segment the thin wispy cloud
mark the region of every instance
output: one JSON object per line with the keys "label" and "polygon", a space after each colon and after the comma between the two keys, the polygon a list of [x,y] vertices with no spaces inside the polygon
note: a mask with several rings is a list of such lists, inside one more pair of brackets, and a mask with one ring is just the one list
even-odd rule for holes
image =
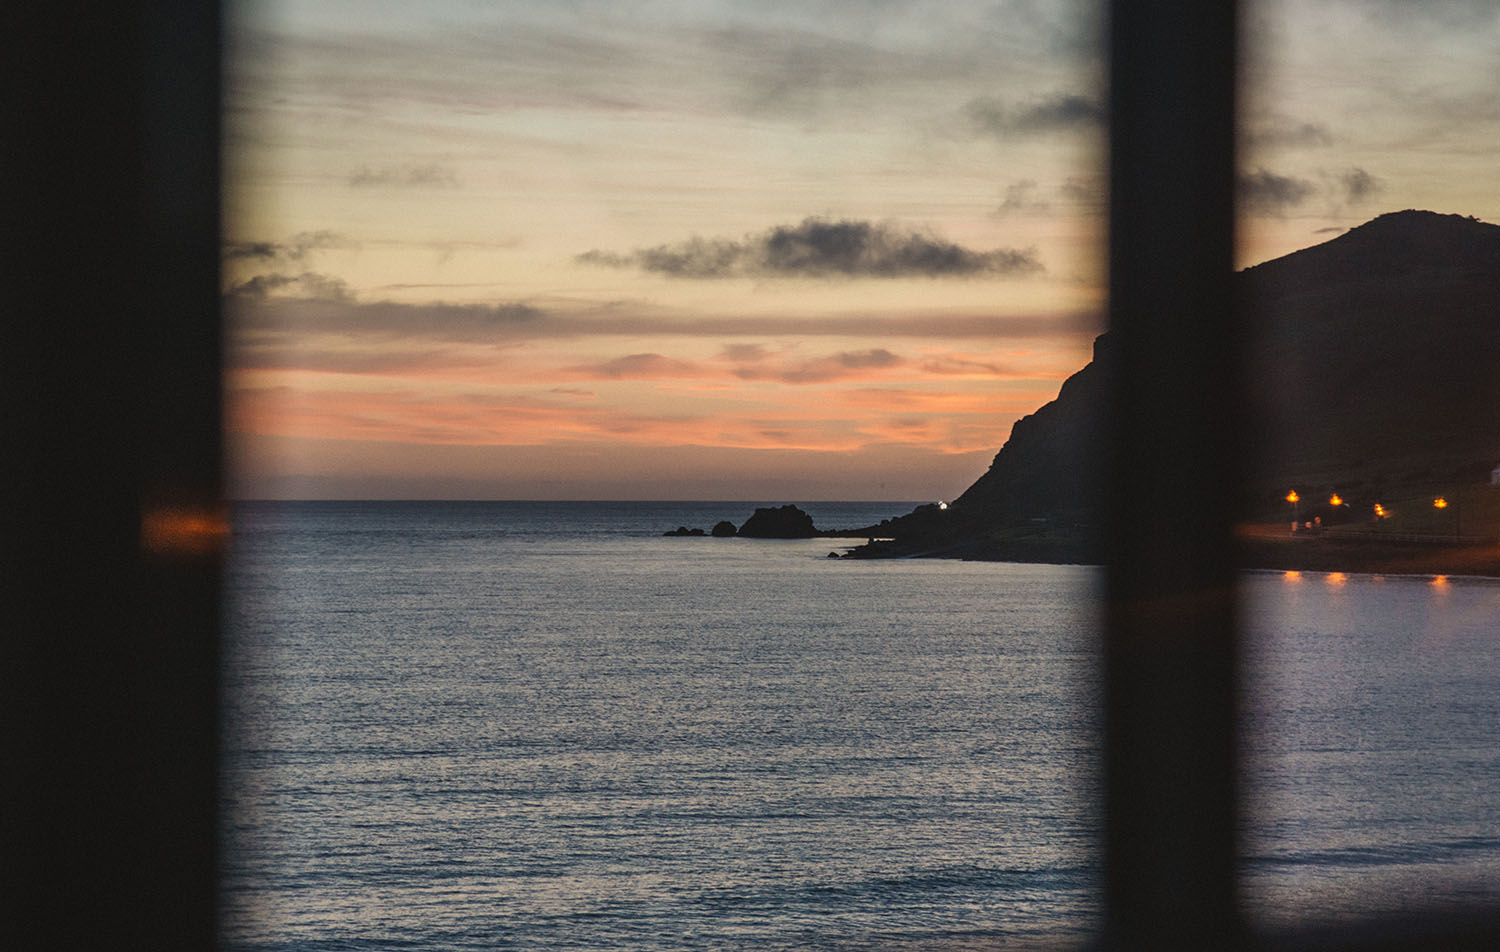
{"label": "thin wispy cloud", "polygon": [[841,391],[832,397],[839,405],[864,410],[911,413],[918,412],[952,417],[957,416],[1009,414],[1023,415],[1030,412],[1056,394],[1056,386],[1050,378],[1029,378],[1046,382],[1016,394],[998,394],[989,390],[978,392],[880,387],[872,387]]}
{"label": "thin wispy cloud", "polygon": [[1051,203],[1042,197],[1041,188],[1035,180],[1027,179],[1015,182],[1007,186],[1003,200],[994,212],[995,216],[1001,218],[1030,215],[1045,215],[1051,211]]}
{"label": "thin wispy cloud", "polygon": [[347,183],[352,187],[438,188],[457,188],[459,183],[456,173],[453,169],[439,164],[408,165],[376,167],[363,166],[351,173]]}
{"label": "thin wispy cloud", "polygon": [[644,304],[600,306],[581,304],[538,305],[525,302],[490,304],[413,304],[387,301],[363,302],[343,298],[261,297],[245,294],[228,299],[231,362],[253,343],[259,354],[312,346],[315,341],[339,340],[377,347],[399,346],[418,351],[446,345],[483,345],[510,347],[529,342],[555,341],[564,343],[616,337],[723,340],[722,357],[745,363],[783,352],[760,343],[770,339],[804,340],[817,338],[1018,341],[1079,341],[1093,338],[1103,321],[1096,311],[1007,315],[961,310],[925,314],[904,312],[801,315],[689,316]]}
{"label": "thin wispy cloud", "polygon": [[[236,32],[236,75],[243,81],[275,68],[278,92],[296,103],[374,113],[406,104],[492,113],[531,108],[631,112],[664,108],[700,115],[734,113],[762,118],[839,122],[878,103],[883,107],[972,87],[976,80],[993,89],[1017,63],[1044,70],[1097,57],[1097,8],[1083,1],[990,5],[829,3],[784,5],[763,15],[719,4],[514,4],[473,7],[434,24],[420,6],[337,25],[328,17],[313,35],[263,27]],[[911,115],[932,114],[924,103]]]}
{"label": "thin wispy cloud", "polygon": [[1491,0],[1426,0],[1420,3],[1413,3],[1408,0],[1349,0],[1374,22],[1393,30],[1401,31],[1438,29],[1445,31],[1457,30],[1468,31],[1489,27],[1500,26],[1500,8]]}
{"label": "thin wispy cloud", "polygon": [[939,375],[997,377],[1012,375],[1016,372],[1011,368],[997,363],[951,356],[945,356],[926,360],[921,363],[921,368],[925,373]]}
{"label": "thin wispy cloud", "polygon": [[293,372],[340,375],[398,377],[432,381],[454,379],[485,378],[509,368],[497,356],[463,348],[426,346],[418,344],[399,348],[376,347],[332,341],[308,342],[299,347],[278,346],[274,344],[250,343],[235,347],[229,366],[236,371],[265,372]]}
{"label": "thin wispy cloud", "polygon": [[697,363],[670,358],[658,353],[651,352],[632,354],[593,364],[569,366],[562,372],[572,379],[647,380],[680,377],[697,377],[706,375],[705,369]]}
{"label": "thin wispy cloud", "polygon": [[1326,125],[1316,122],[1302,121],[1283,115],[1272,115],[1250,122],[1244,133],[1245,145],[1252,148],[1263,147],[1286,148],[1317,148],[1333,145],[1334,137]]}
{"label": "thin wispy cloud", "polygon": [[236,302],[233,312],[235,330],[240,337],[264,340],[282,336],[290,346],[298,340],[328,335],[379,342],[499,343],[541,337],[565,337],[577,332],[577,327],[557,326],[541,329],[548,316],[545,311],[522,302],[487,305],[434,304],[413,305],[390,302],[357,302],[349,300],[310,297]]}
{"label": "thin wispy cloud", "polygon": [[1067,202],[1086,210],[1102,213],[1106,208],[1108,187],[1105,177],[1101,175],[1083,176],[1074,175],[1068,177],[1058,189],[1058,195]]}
{"label": "thin wispy cloud", "polygon": [[984,251],[969,249],[932,234],[886,222],[808,218],[796,225],[785,225],[739,239],[693,237],[687,241],[624,253],[593,250],[577,256],[578,263],[619,268],[632,268],[673,277],[711,279],[751,277],[764,278],[873,278],[1015,276],[1035,274],[1045,270],[1034,250],[999,249]]}
{"label": "thin wispy cloud", "polygon": [[1082,130],[1087,131],[1101,129],[1106,121],[1106,113],[1102,104],[1093,97],[1074,93],[1058,93],[1045,97],[1018,103],[991,96],[976,97],[964,105],[963,112],[977,133],[1003,139]]}

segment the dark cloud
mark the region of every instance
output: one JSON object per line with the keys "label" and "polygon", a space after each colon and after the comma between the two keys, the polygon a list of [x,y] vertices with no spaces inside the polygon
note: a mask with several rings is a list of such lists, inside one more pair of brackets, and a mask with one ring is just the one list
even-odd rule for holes
{"label": "dark cloud", "polygon": [[362,167],[351,174],[347,183],[352,187],[417,187],[453,188],[459,185],[455,172],[451,169],[437,164],[426,164],[376,168]]}
{"label": "dark cloud", "polygon": [[352,302],[353,296],[343,280],[313,272],[304,272],[292,275],[275,273],[255,276],[232,286],[228,292],[229,296],[263,300],[276,291],[290,291],[291,295],[296,297],[339,302]]}
{"label": "dark cloud", "polygon": [[1250,173],[1241,173],[1236,184],[1238,197],[1245,208],[1253,213],[1280,215],[1316,199],[1331,213],[1346,206],[1360,204],[1384,190],[1384,184],[1376,177],[1361,167],[1352,167],[1340,170],[1317,169],[1315,180],[1274,173],[1263,168]]}
{"label": "dark cloud", "polygon": [[1343,197],[1350,203],[1357,204],[1384,190],[1382,183],[1363,168],[1354,167],[1337,174],[1337,180],[1343,192]]}
{"label": "dark cloud", "polygon": [[779,226],[741,240],[693,238],[683,242],[621,254],[596,250],[577,256],[579,263],[621,267],[636,267],[649,272],[688,278],[776,277],[927,277],[1031,274],[1045,270],[1033,250],[974,251],[921,231],[906,229],[887,223],[809,218],[797,225]]}
{"label": "dark cloud", "polygon": [[1262,168],[1250,173],[1241,173],[1236,183],[1237,198],[1249,209],[1263,213],[1280,214],[1301,204],[1313,196],[1318,188],[1310,181],[1276,174]]}
{"label": "dark cloud", "polygon": [[1104,125],[1106,114],[1102,105],[1095,99],[1074,93],[1063,93],[1015,106],[995,97],[978,97],[967,103],[963,111],[978,132],[999,138],[1013,138],[1064,131],[1097,129]]}
{"label": "dark cloud", "polygon": [[237,242],[225,244],[223,253],[224,257],[229,260],[242,259],[251,259],[268,260],[275,259],[280,253],[281,246],[271,242]]}
{"label": "dark cloud", "polygon": [[353,296],[346,284],[340,279],[308,269],[305,260],[316,250],[350,246],[354,244],[333,231],[300,232],[287,242],[254,241],[225,243],[222,252],[228,273],[226,297],[248,300],[264,300],[271,296],[314,299],[329,301],[352,302]]}
{"label": "dark cloud", "polygon": [[332,231],[301,232],[285,243],[259,241],[255,242],[231,242],[224,244],[223,255],[226,260],[246,260],[266,262],[300,262],[312,251],[321,249],[351,247],[354,243]]}

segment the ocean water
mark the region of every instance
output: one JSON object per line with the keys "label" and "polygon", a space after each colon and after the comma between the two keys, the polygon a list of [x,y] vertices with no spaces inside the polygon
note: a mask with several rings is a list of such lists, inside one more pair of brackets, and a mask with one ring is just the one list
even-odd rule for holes
{"label": "ocean water", "polygon": [[[755,503],[254,503],[237,511],[226,636],[223,933],[228,949],[861,949],[946,950],[1076,943],[1098,925],[1098,584],[1095,568],[917,560],[851,562],[825,558],[858,540],[783,541],[661,537],[670,528],[744,520]],[[1484,897],[1500,866],[1493,820],[1500,815],[1500,669],[1494,639],[1500,582],[1246,574],[1247,634],[1246,898],[1253,915],[1266,922],[1362,915],[1412,902]],[[911,504],[806,504],[820,526],[868,525]]]}
{"label": "ocean water", "polygon": [[[755,504],[491,504],[252,504],[238,512],[228,640],[224,904],[226,944],[237,949],[961,949],[994,940],[1087,933],[1096,912],[1094,569],[936,561],[850,562],[825,557],[859,540],[786,541],[660,537],[663,530],[747,518]],[[911,509],[910,504],[804,506],[821,526],[856,526]]]}
{"label": "ocean water", "polygon": [[1341,573],[1256,572],[1245,576],[1244,800],[1246,818],[1244,884],[1248,908],[1265,924],[1281,927],[1300,921],[1334,922],[1369,916],[1500,904],[1500,580],[1456,577],[1345,575]]}

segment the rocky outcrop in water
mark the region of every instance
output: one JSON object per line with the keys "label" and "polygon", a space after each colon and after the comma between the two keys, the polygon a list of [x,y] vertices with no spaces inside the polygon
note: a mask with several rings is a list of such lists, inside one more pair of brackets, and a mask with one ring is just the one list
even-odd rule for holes
{"label": "rocky outcrop in water", "polygon": [[743,537],[781,539],[804,539],[824,535],[815,528],[812,517],[796,506],[790,504],[775,508],[757,508],[752,516],[740,527],[738,534]]}

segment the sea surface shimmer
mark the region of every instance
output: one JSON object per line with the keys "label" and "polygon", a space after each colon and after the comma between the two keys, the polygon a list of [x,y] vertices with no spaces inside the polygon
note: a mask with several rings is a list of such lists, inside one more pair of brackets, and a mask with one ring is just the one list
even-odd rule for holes
{"label": "sea surface shimmer", "polygon": [[[238,514],[228,668],[229,735],[224,893],[226,944],[235,949],[959,949],[1001,938],[1085,934],[1095,916],[1093,569],[940,562],[856,563],[826,559],[828,551],[860,540],[775,541],[660,537],[665,529],[747,517],[754,504],[378,504],[247,505]],[[860,525],[911,507],[906,503],[873,507],[803,505],[821,525]]]}
{"label": "sea surface shimmer", "polygon": [[[238,508],[226,639],[223,932],[228,949],[726,949],[960,950],[1082,940],[1097,926],[1097,568],[917,560],[855,562],[825,557],[858,541],[661,538],[666,529],[744,520],[756,503],[249,503]],[[1484,820],[1500,814],[1494,583],[1247,573],[1248,658],[1260,681],[1246,696],[1251,802],[1246,868],[1255,915],[1323,918],[1391,907],[1412,883],[1435,883],[1439,898],[1497,878],[1500,848]],[[910,503],[802,504],[820,526],[861,526],[912,508]]]}

